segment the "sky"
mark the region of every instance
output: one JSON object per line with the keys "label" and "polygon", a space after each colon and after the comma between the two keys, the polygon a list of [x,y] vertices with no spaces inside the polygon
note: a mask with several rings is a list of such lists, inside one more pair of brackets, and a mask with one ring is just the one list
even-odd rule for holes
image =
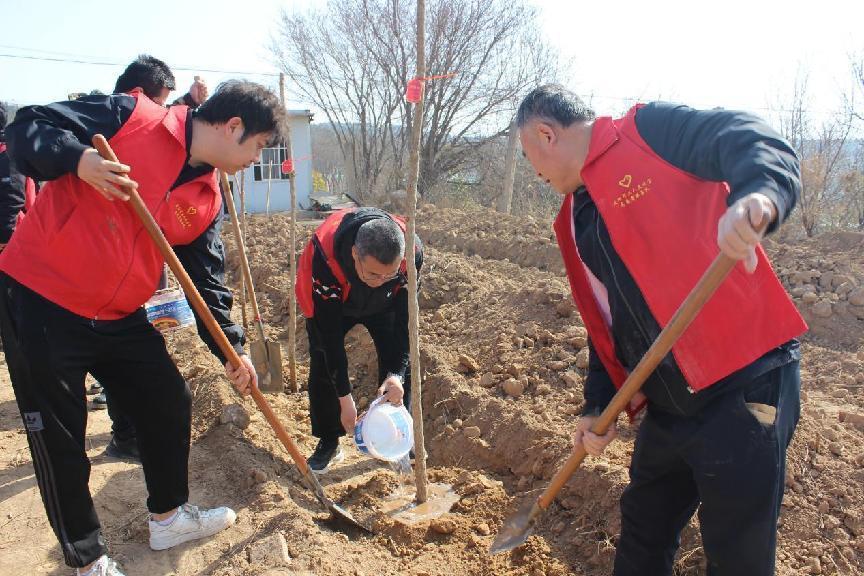
{"label": "sky", "polygon": [[[807,77],[809,107],[814,117],[827,118],[838,110],[852,83],[850,58],[864,59],[864,1],[830,0],[803,2],[796,0],[655,1],[651,2],[624,1],[528,0],[538,8],[540,26],[547,41],[571,67],[565,83],[591,102],[599,114],[619,114],[632,102],[659,99],[676,101],[696,106],[746,109],[770,118],[772,111],[789,105],[796,78]],[[244,77],[276,88],[278,72],[267,47],[283,10],[301,10],[324,4],[318,0],[203,0],[196,9],[175,0],[149,0],[145,4],[80,0],[0,0],[3,24],[0,34],[0,99],[21,105],[64,100],[69,92],[110,91],[118,74],[138,53],[146,52],[165,60],[174,70],[180,96],[199,74],[212,86],[229,77]],[[309,103],[288,101],[289,108],[311,108]],[[110,64],[82,64],[71,60]]]}

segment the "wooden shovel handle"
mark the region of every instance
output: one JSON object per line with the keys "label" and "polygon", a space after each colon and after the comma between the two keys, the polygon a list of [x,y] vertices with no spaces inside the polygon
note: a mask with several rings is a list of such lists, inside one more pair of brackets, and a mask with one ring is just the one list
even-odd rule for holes
{"label": "wooden shovel handle", "polygon": [[[634,370],[630,373],[622,386],[592,426],[591,431],[596,434],[603,435],[640,389],[647,378],[672,348],[674,344],[734,267],[737,261],[730,258],[721,252],[706,271],[642,358]],[[538,499],[538,505],[543,509],[547,508],[587,455],[581,443],[556,473],[547,487]]]}
{"label": "wooden shovel handle", "polygon": [[[129,202],[133,210],[139,217],[144,227],[159,249],[183,289],[190,304],[196,311],[227,360],[236,369],[242,365],[239,355],[230,343],[201,296],[194,284],[136,190],[125,186],[123,191],[130,196]],[[309,474],[308,464],[291,438],[287,433],[258,387],[253,385],[251,396],[304,476]],[[93,137],[93,145],[103,158],[115,162],[119,161],[104,136],[98,134]]]}
{"label": "wooden shovel handle", "polygon": [[254,318],[259,334],[260,340],[264,341],[265,337],[252,279],[244,240],[241,231],[238,217],[229,182],[226,174],[220,170],[219,173],[225,199],[232,222],[232,226],[241,260],[241,267],[251,304]]}

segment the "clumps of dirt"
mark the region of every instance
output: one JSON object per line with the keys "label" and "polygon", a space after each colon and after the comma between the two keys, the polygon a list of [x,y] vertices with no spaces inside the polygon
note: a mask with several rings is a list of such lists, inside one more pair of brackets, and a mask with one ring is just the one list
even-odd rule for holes
{"label": "clumps of dirt", "polygon": [[[620,527],[618,500],[625,485],[636,425],[619,421],[619,438],[601,458],[587,460],[541,519],[527,544],[510,554],[490,558],[485,551],[512,506],[545,485],[570,452],[570,433],[581,408],[587,357],[585,330],[571,300],[550,222],[480,210],[439,209],[426,204],[418,214],[418,232],[426,248],[421,293],[421,359],[426,440],[431,479],[457,484],[461,474],[478,475],[462,486],[483,485],[482,493],[461,495],[452,512],[434,525],[404,527],[379,518],[381,532],[372,538],[352,534],[346,542],[319,523],[320,511],[299,486],[300,480],[259,417],[252,413],[252,424],[239,436],[255,449],[254,458],[239,467],[264,469],[268,481],[249,488],[253,493],[275,482],[295,506],[290,517],[305,527],[314,545],[299,558],[314,573],[497,574],[609,574]],[[864,507],[864,425],[855,424],[864,418],[864,326],[856,293],[864,282],[861,235],[839,235],[796,243],[766,242],[776,270],[812,327],[802,346],[802,418],[789,453],[789,472],[779,535],[778,574],[856,574],[864,568],[864,544],[860,512]],[[287,217],[250,217],[250,257],[270,337],[278,337],[286,346],[289,293]],[[382,499],[399,485],[394,474],[361,460],[335,469],[325,488],[351,510],[374,515]],[[345,338],[355,396],[362,409],[375,394],[377,371],[373,344],[364,330],[356,329]],[[314,445],[306,415],[309,404],[303,395],[273,395],[274,408],[307,454]],[[675,574],[693,576],[704,571],[697,521],[693,520],[684,532]],[[305,379],[306,340],[302,318],[297,319],[298,370]],[[318,221],[298,227],[297,254],[301,251]],[[237,287],[237,265],[230,239],[226,241],[232,282]],[[343,561],[332,559],[329,546],[344,556]]]}
{"label": "clumps of dirt", "polygon": [[774,262],[775,270],[810,326],[810,338],[831,348],[842,348],[847,351],[854,351],[859,344],[864,327],[864,234],[845,233],[830,233],[794,244],[768,243],[768,250]]}
{"label": "clumps of dirt", "polygon": [[484,259],[506,260],[522,266],[551,271],[559,276],[563,276],[563,264],[554,234],[549,222],[526,216],[495,213],[485,209],[465,210],[439,209],[430,204],[425,204],[417,212],[417,232],[423,242],[440,250],[470,256],[476,255]]}

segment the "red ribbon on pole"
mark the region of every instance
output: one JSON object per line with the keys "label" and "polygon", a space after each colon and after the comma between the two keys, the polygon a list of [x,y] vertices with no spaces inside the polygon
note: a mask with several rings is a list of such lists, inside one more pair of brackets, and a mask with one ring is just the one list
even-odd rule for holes
{"label": "red ribbon on pole", "polygon": [[423,94],[424,82],[428,80],[447,78],[455,76],[456,72],[447,74],[423,77],[416,77],[410,80],[407,85],[405,97],[407,101],[413,104],[417,104],[422,100]]}

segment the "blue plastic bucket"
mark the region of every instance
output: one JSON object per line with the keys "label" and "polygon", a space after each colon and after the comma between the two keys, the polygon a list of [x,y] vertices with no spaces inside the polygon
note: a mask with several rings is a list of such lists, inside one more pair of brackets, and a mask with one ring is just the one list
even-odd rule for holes
{"label": "blue plastic bucket", "polygon": [[413,446],[413,419],[404,405],[396,406],[391,404],[382,396],[374,401],[370,406],[369,410],[358,419],[354,429],[354,439],[357,446],[361,451],[377,459],[390,462],[399,461],[407,455]]}

